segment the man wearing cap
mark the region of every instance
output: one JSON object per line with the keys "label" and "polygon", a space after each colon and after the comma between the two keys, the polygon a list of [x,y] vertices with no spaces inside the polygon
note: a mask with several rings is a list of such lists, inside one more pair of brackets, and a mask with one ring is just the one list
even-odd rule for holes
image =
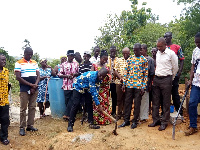
{"label": "man wearing cap", "polygon": [[63,118],[64,119],[68,120],[69,118],[71,107],[73,103],[71,97],[72,97],[73,89],[73,84],[76,77],[78,76],[79,72],[79,66],[77,62],[73,61],[74,57],[74,50],[68,50],[67,53],[68,61],[65,62],[61,64],[60,71],[58,74],[59,77],[62,78],[63,78],[63,83],[62,87],[64,91],[65,98],[66,110],[64,115]]}

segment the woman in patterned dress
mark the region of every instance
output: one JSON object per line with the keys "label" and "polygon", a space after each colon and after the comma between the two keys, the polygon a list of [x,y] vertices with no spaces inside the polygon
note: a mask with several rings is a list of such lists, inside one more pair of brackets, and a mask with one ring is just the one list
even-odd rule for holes
{"label": "woman in patterned dress", "polygon": [[39,90],[37,100],[38,105],[40,112],[40,118],[44,117],[45,116],[44,111],[45,111],[43,103],[45,102],[45,108],[48,108],[50,106],[49,99],[49,94],[47,88],[47,83],[48,79],[52,74],[52,76],[56,76],[56,74],[54,70],[53,68],[52,70],[52,67],[47,65],[47,60],[45,59],[43,59],[40,61],[41,67],[39,70],[40,74],[40,81],[38,87]]}
{"label": "woman in patterned dress", "polygon": [[[108,113],[108,114],[112,114],[111,113],[109,102],[109,84],[111,80],[111,76],[109,73],[103,80],[101,83],[99,90],[99,99],[100,105],[104,108],[102,109]],[[110,118],[106,116],[102,113],[97,110],[99,109],[95,106],[94,105],[93,110],[94,124],[105,125],[107,125],[111,123],[111,122]],[[93,64],[91,71],[97,71],[101,69],[103,67],[107,68],[109,71],[109,67],[107,66],[106,65],[108,58],[108,54],[106,50],[102,50],[100,56],[100,62],[96,64]]]}

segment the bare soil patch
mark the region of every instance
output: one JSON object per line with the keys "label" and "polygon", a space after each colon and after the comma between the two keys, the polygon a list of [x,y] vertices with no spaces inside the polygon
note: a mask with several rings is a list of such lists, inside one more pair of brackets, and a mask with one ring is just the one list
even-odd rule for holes
{"label": "bare soil patch", "polygon": [[[40,119],[39,118],[35,120],[35,126],[40,130],[37,132],[26,132],[26,136],[19,136],[19,122],[14,122],[10,124],[9,131],[9,136],[10,144],[6,146],[0,144],[0,150],[27,150],[31,149],[36,150],[40,149],[45,150],[64,150],[68,149],[81,150],[86,150],[90,149],[95,150],[109,150],[113,149],[128,150],[132,149],[135,150],[161,150],[165,149],[172,150],[198,150],[200,146],[199,140],[200,138],[200,132],[188,137],[184,135],[184,130],[186,130],[189,123],[189,118],[184,108],[184,115],[185,123],[181,123],[176,125],[176,131],[175,140],[172,140],[172,126],[170,123],[166,130],[162,131],[158,131],[158,126],[151,128],[147,125],[153,122],[151,116],[147,122],[139,124],[136,129],[131,129],[130,126],[125,127],[117,129],[118,136],[113,135],[112,132],[115,127],[114,123],[110,125],[104,126],[97,130],[87,128],[89,124],[85,123],[82,126],[80,121],[81,115],[77,115],[77,119],[74,128],[74,132],[70,133],[67,132],[67,123],[61,119],[55,119],[50,116]],[[200,129],[200,117],[198,117],[198,129]],[[16,102],[20,99],[16,98],[12,102],[18,104],[20,103]],[[124,120],[119,120],[117,125],[120,125]],[[84,140],[85,136],[87,138]]]}

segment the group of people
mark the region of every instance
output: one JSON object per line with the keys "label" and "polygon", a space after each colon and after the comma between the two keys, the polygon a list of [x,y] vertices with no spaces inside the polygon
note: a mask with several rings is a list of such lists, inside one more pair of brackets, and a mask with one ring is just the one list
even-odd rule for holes
{"label": "group of people", "polygon": [[[151,49],[152,57],[147,54],[147,45],[138,43],[134,44],[133,50],[134,54],[132,56],[129,48],[125,47],[122,51],[123,58],[116,57],[117,50],[115,46],[111,46],[109,50],[110,56],[106,50],[101,50],[97,45],[93,51],[93,55],[91,58],[91,52],[85,51],[82,59],[80,53],[74,53],[74,50],[67,50],[67,56],[61,56],[61,63],[54,68],[47,65],[47,59],[40,60],[41,68],[39,68],[37,62],[31,59],[33,51],[29,46],[25,49],[23,58],[15,63],[15,72],[16,78],[19,82],[20,86],[20,127],[19,134],[24,137],[25,131],[39,131],[33,126],[34,122],[36,103],[37,102],[40,112],[40,118],[45,117],[45,109],[50,106],[48,89],[47,84],[51,76],[57,76],[63,79],[63,83],[62,88],[64,92],[66,108],[63,118],[68,121],[68,126],[67,131],[72,132],[77,112],[81,110],[87,112],[89,128],[94,129],[99,129],[101,125],[107,125],[111,123],[111,118],[105,114],[111,115],[118,120],[123,118],[124,122],[119,127],[124,127],[131,124],[131,129],[137,128],[139,121],[146,122],[152,109],[152,114],[153,122],[147,126],[152,127],[159,125],[158,131],[166,130],[170,117],[171,95],[177,112],[180,106],[180,99],[178,91],[179,79],[183,68],[184,56],[180,46],[172,43],[172,32],[166,32],[163,38],[157,39],[157,47]],[[197,132],[197,106],[200,101],[200,31],[195,36],[195,41],[196,47],[193,52],[191,64],[192,63],[190,79],[188,86],[192,85],[190,97],[189,108],[190,126],[184,135],[190,135]],[[1,132],[0,136],[1,142],[5,145],[9,144],[8,136],[9,116],[9,103],[8,99],[9,83],[8,79],[9,73],[5,67],[6,63],[6,59],[4,55],[0,53],[0,114]],[[134,102],[133,120],[130,120],[133,102]],[[26,112],[28,106],[28,119],[26,119]],[[181,62],[178,68],[178,60]],[[183,115],[182,109],[179,115]],[[162,112],[160,115],[160,105]],[[110,105],[110,97],[112,100]]]}

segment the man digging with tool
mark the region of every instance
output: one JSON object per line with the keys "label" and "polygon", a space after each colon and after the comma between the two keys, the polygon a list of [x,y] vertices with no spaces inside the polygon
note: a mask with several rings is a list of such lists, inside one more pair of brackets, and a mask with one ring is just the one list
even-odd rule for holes
{"label": "man digging with tool", "polygon": [[[92,96],[93,99],[98,107],[99,111],[103,111],[102,107],[99,102],[98,97],[98,92],[101,80],[107,75],[108,71],[106,68],[102,67],[99,71],[89,71],[84,73],[76,78],[75,81],[73,85],[74,88],[73,93],[73,103],[70,114],[70,117],[67,130],[69,132],[73,132],[73,128],[75,120],[76,115],[81,101],[81,97],[84,92],[85,94],[85,90],[89,92]],[[89,127],[93,129],[99,129],[100,127],[93,124],[93,116],[88,118],[88,122],[90,123]],[[92,106],[92,102],[87,102],[88,99],[86,97],[86,103],[88,103],[87,107],[88,109],[92,109],[93,108]],[[90,112],[94,112],[89,110],[88,110],[88,116],[91,116]],[[91,106],[89,106],[90,104]]]}

